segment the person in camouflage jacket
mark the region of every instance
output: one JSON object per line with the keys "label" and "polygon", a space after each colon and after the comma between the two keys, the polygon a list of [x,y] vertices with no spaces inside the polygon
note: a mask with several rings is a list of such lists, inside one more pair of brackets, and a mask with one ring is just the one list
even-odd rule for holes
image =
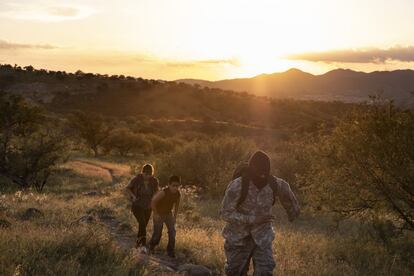
{"label": "person in camouflage jacket", "polygon": [[[291,190],[288,183],[281,179],[270,175],[270,160],[267,154],[259,150],[251,156],[248,166],[248,173],[231,181],[227,188],[222,204],[221,215],[226,223],[222,233],[225,240],[224,248],[226,257],[226,262],[225,269],[226,275],[236,276],[237,275],[247,275],[251,258],[254,266],[254,275],[259,275],[263,276],[272,275],[275,267],[275,263],[272,250],[272,243],[275,236],[272,224],[274,218],[272,214],[272,207],[274,203],[275,196],[277,196],[287,212],[290,221],[293,221],[299,214],[300,209],[295,196]],[[246,195],[243,202],[239,202],[242,191],[242,183],[244,177],[248,177],[248,186]],[[277,195],[274,194],[275,189],[271,188],[270,181],[273,181],[277,188]]]}

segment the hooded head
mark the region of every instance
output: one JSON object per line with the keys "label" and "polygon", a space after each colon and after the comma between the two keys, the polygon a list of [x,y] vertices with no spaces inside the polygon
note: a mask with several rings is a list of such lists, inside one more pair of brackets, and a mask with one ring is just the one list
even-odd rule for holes
{"label": "hooded head", "polygon": [[263,187],[267,184],[270,173],[270,159],[266,153],[262,151],[256,151],[251,157],[249,161],[249,170],[251,178],[251,179],[255,185],[259,188]]}

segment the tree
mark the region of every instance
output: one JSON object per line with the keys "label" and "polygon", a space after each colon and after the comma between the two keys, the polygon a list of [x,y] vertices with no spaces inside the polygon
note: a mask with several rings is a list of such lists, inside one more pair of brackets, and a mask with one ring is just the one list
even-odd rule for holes
{"label": "tree", "polygon": [[63,152],[66,145],[65,140],[61,133],[57,130],[58,127],[44,124],[46,116],[42,110],[37,107],[31,106],[20,97],[16,96],[10,96],[2,93],[0,96],[0,141],[1,145],[0,152],[0,174],[11,180],[22,188],[34,187],[38,191],[42,191],[55,167],[64,157]]}
{"label": "tree", "polygon": [[16,142],[15,151],[8,152],[8,160],[11,165],[9,167],[9,175],[14,182],[19,184],[23,188],[34,187],[37,191],[41,192],[46,184],[50,176],[60,161],[65,159],[64,152],[66,145],[62,140],[62,134],[49,128],[42,128],[42,129],[34,133],[27,137],[23,137]]}
{"label": "tree", "polygon": [[381,217],[388,217],[400,228],[414,230],[414,112],[398,110],[392,104],[376,101],[371,105],[366,107],[366,111],[357,111],[347,119],[342,121],[331,133],[321,135],[316,143],[310,146],[309,152],[309,159],[310,169],[303,179],[309,186],[310,203],[318,207],[335,212],[343,216],[358,216],[370,219]]}
{"label": "tree", "polygon": [[34,71],[34,67],[30,65],[29,66],[25,66],[24,69],[28,72],[33,72]]}
{"label": "tree", "polygon": [[111,129],[105,122],[102,116],[95,114],[90,114],[78,111],[71,114],[68,119],[69,126],[74,132],[85,144],[88,147],[93,151],[95,157],[99,155],[99,149],[107,138],[111,130]]}
{"label": "tree", "polygon": [[11,141],[16,136],[27,136],[32,132],[37,130],[43,117],[42,111],[37,107],[30,106],[20,96],[7,95],[3,92],[0,92],[0,141],[1,145],[0,150],[0,160],[2,167],[5,166],[6,159],[11,148]]}

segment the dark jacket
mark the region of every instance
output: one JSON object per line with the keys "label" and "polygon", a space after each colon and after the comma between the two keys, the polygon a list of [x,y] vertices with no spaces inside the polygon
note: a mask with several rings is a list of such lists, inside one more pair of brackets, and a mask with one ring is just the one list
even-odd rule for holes
{"label": "dark jacket", "polygon": [[142,174],[139,174],[131,180],[127,187],[129,189],[130,189],[137,199],[133,204],[135,206],[145,209],[151,209],[151,202],[152,198],[158,190],[159,188],[159,183],[157,178],[153,177],[152,176],[149,180],[149,185],[146,187],[144,183],[144,178]]}

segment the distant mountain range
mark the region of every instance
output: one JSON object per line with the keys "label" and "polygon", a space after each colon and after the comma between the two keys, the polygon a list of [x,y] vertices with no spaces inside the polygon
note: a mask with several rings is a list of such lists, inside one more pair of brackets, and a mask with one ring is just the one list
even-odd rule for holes
{"label": "distant mountain range", "polygon": [[179,82],[206,87],[245,92],[260,96],[266,96],[274,98],[288,98],[312,100],[332,101],[357,102],[368,100],[370,95],[379,95],[384,98],[389,99],[393,99],[399,106],[406,107],[414,107],[414,70],[378,71],[369,73],[352,71],[347,69],[341,69],[333,70],[321,75],[315,75],[296,69],[291,69],[285,72],[269,74],[263,74],[250,78],[244,78],[215,81],[209,81],[193,79],[186,79],[176,80]]}

